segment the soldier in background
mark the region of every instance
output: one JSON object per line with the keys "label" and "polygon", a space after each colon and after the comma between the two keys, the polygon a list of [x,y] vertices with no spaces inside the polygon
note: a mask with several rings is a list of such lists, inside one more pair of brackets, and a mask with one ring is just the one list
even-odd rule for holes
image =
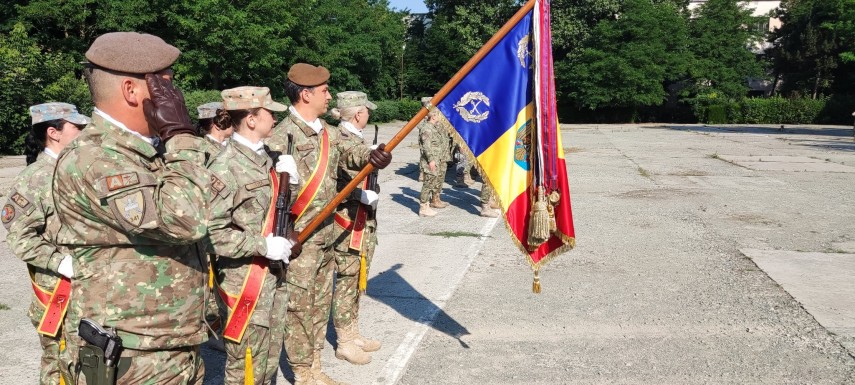
{"label": "soldier in background", "polygon": [[197,107],[198,117],[197,129],[198,135],[205,138],[201,151],[207,154],[205,164],[209,166],[214,159],[225,147],[234,131],[234,128],[230,126],[224,126],[217,118],[218,112],[224,108],[222,102],[210,102]]}
{"label": "soldier in background", "polygon": [[[366,180],[348,198],[339,205],[335,217],[335,251],[336,275],[332,305],[332,316],[337,338],[336,357],[354,364],[364,365],[372,361],[369,352],[380,350],[381,342],[362,336],[359,330],[358,315],[360,294],[366,289],[359,284],[367,285],[367,275],[377,242],[376,231],[377,227],[376,212],[379,190],[371,190]],[[337,94],[337,106],[330,115],[341,121],[339,127],[340,141],[351,142],[353,146],[364,145],[363,131],[367,124],[371,111],[376,109],[376,105],[370,101],[364,92],[348,91]],[[340,162],[338,173],[338,188],[343,189],[362,170]]]}
{"label": "soldier in background", "polygon": [[[298,62],[289,69],[284,91],[291,103],[290,115],[275,127],[273,135],[268,141],[271,150],[283,153],[287,150],[288,133],[293,137],[293,156],[297,164],[302,187],[295,195],[292,211],[295,231],[302,231],[337,194],[336,173],[341,161],[349,167],[362,168],[369,162],[376,167],[385,168],[391,161],[391,154],[383,151],[385,144],[372,151],[366,146],[342,141],[337,130],[319,119],[327,110],[331,97],[328,84],[329,72],[326,68]],[[311,233],[302,245],[302,253],[290,262],[286,279],[289,299],[286,326],[285,346],[289,362],[295,375],[295,384],[339,384],[322,372],[320,358],[330,314],[333,277],[335,268],[333,247],[332,220],[330,215],[316,230]]]}
{"label": "soldier in background", "polygon": [[[73,275],[71,257],[67,250],[54,243],[59,227],[59,222],[55,212],[51,186],[58,155],[66,145],[76,138],[90,119],[78,113],[75,106],[67,103],[47,103],[29,107],[33,125],[25,140],[26,146],[25,151],[27,166],[17,177],[13,186],[6,196],[10,197],[2,209],[2,221],[8,232],[6,240],[12,251],[27,264],[34,291],[33,300],[28,313],[39,334],[42,351],[40,370],[40,385],[57,385],[61,382],[59,354],[63,335],[61,315],[43,317],[47,310],[55,293],[66,289],[58,289],[61,277],[69,278]],[[50,322],[56,323],[56,329],[50,330]]]}
{"label": "soldier in background", "polygon": [[57,243],[69,248],[72,256],[71,302],[66,319],[67,348],[61,354],[66,382],[81,384],[94,381],[79,375],[79,348],[83,345],[78,330],[82,318],[89,318],[105,328],[114,329],[124,347],[118,360],[119,384],[202,384],[204,370],[198,346],[208,338],[203,321],[207,272],[204,245],[199,242],[207,236],[207,217],[211,175],[204,167],[204,154],[199,151],[203,139],[196,136],[181,93],[172,84],[170,67],[181,52],[156,36],[131,32],[114,32],[97,37],[87,52],[85,73],[95,107],[91,125],[60,155],[53,183],[54,200],[61,225]]}
{"label": "soldier in background", "polygon": [[[419,142],[421,151],[420,168],[424,175],[423,186],[421,191],[419,216],[432,217],[438,213],[431,208],[443,209],[449,204],[441,200],[440,195],[446,172],[448,159],[450,161],[450,137],[446,125],[442,124],[440,113],[437,109],[431,109],[425,119],[418,125],[419,133]],[[422,103],[428,103],[431,98],[423,98]]]}
{"label": "soldier in background", "polygon": [[[228,320],[223,332],[226,353],[225,384],[233,385],[256,384],[269,384],[277,372],[284,336],[284,321],[286,314],[286,288],[278,282],[278,278],[270,274],[269,261],[288,261],[292,243],[285,238],[272,235],[275,204],[278,183],[298,183],[296,165],[290,156],[280,155],[274,171],[274,162],[267,153],[262,140],[269,137],[275,124],[274,111],[286,111],[287,107],[272,100],[268,87],[239,87],[222,91],[224,109],[220,111],[218,119],[224,126],[232,127],[234,131],[231,142],[209,168],[213,174],[211,212],[209,229],[212,252],[217,256],[214,262],[220,306],[226,314],[221,319]],[[278,172],[290,172],[291,181],[278,181]]]}

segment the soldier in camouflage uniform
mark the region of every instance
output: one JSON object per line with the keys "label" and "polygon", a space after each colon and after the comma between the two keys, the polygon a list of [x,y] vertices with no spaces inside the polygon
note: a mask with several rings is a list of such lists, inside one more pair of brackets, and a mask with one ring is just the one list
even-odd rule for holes
{"label": "soldier in camouflage uniform", "polygon": [[[436,213],[432,208],[445,208],[449,204],[439,199],[446,172],[448,159],[450,161],[450,137],[446,125],[442,124],[439,110],[431,109],[426,118],[418,125],[419,133],[419,140],[421,151],[420,168],[424,176],[423,186],[420,197],[420,207],[419,216],[435,217]],[[423,98],[423,103],[429,102],[430,98]]]}
{"label": "soldier in camouflage uniform", "polygon": [[[358,314],[360,294],[359,285],[360,280],[365,280],[374,252],[377,241],[376,230],[376,207],[378,200],[378,191],[359,188],[353,191],[350,196],[338,206],[334,225],[336,274],[332,306],[332,316],[337,338],[336,357],[355,364],[368,364],[372,357],[367,353],[379,350],[381,342],[363,337],[359,331],[358,322]],[[347,91],[337,94],[337,108],[332,110],[332,116],[340,120],[339,133],[342,141],[351,142],[355,145],[364,145],[363,132],[371,111],[376,109],[376,105],[369,101],[365,93],[356,91]],[[340,163],[338,171],[338,189],[343,189],[362,170]]]}
{"label": "soldier in camouflage uniform", "polygon": [[[267,141],[271,150],[285,153],[287,146],[287,134],[292,134],[295,159],[303,187],[291,197],[296,203],[292,209],[295,219],[295,230],[300,232],[337,194],[336,175],[339,163],[355,168],[361,168],[369,161],[378,168],[386,167],[391,162],[391,154],[383,151],[384,145],[373,151],[366,146],[342,140],[337,129],[326,124],[319,117],[326,112],[331,97],[327,83],[330,74],[327,69],[298,62],[289,69],[285,92],[291,102],[290,115],[274,128],[273,136]],[[339,384],[321,371],[320,355],[330,314],[334,265],[332,215],[302,243],[302,253],[290,262],[286,278],[289,296],[285,343],[288,359],[295,375],[295,384]],[[323,155],[325,139],[329,150]]]}
{"label": "soldier in camouflage uniform", "polygon": [[[55,244],[55,238],[60,225],[55,214],[51,185],[58,155],[66,145],[79,135],[84,126],[90,122],[89,118],[78,113],[75,106],[65,103],[46,103],[30,107],[33,126],[26,139],[26,156],[27,166],[16,179],[14,185],[6,196],[10,197],[2,209],[2,221],[8,232],[6,240],[12,251],[26,263],[36,291],[48,293],[56,288],[61,275],[70,278],[73,273],[71,269],[71,257],[67,250]],[[59,353],[63,331],[61,330],[53,337],[40,333],[39,338],[43,350],[40,369],[40,385],[58,385],[60,381]],[[39,326],[47,306],[35,293],[28,313],[34,326]]]}
{"label": "soldier in camouflage uniform", "polygon": [[[271,236],[275,192],[274,185],[279,175],[271,175],[273,161],[267,153],[262,140],[270,136],[275,122],[272,111],[286,111],[287,107],[272,100],[267,87],[240,87],[222,91],[225,109],[220,112],[220,121],[234,128],[231,142],[209,168],[213,174],[211,210],[209,229],[212,251],[217,256],[214,262],[220,307],[225,313],[222,319],[231,321],[235,309],[227,305],[226,300],[239,298],[246,282],[250,279],[261,281],[256,303],[239,341],[227,339],[225,343],[226,357],[225,384],[244,385],[246,377],[252,377],[255,384],[270,384],[277,371],[284,338],[284,322],[287,300],[285,286],[278,284],[276,278],[269,273],[267,260],[287,261],[291,245],[287,239]],[[292,175],[296,174],[296,164],[286,155],[281,155],[276,172],[287,171]],[[255,275],[249,275],[254,261],[263,265],[264,269]],[[251,368],[248,362],[251,355]]]}
{"label": "soldier in camouflage uniform", "polygon": [[209,166],[213,161],[215,157],[221,153],[228,143],[229,139],[234,131],[234,127],[223,127],[223,124],[217,119],[218,111],[222,111],[223,107],[222,102],[212,102],[197,106],[198,120],[197,126],[198,134],[206,139],[203,143],[201,151],[206,154],[206,166]]}
{"label": "soldier in camouflage uniform", "polygon": [[79,348],[84,343],[77,333],[81,318],[89,318],[107,328],[114,328],[124,345],[118,365],[127,368],[117,382],[123,384],[201,384],[204,371],[198,346],[208,338],[203,322],[207,272],[203,241],[207,233],[207,216],[211,175],[204,167],[204,154],[198,152],[202,139],[196,136],[181,93],[172,84],[170,67],[181,51],[155,36],[130,32],[116,32],[99,36],[85,54],[88,61],[85,71],[95,107],[92,124],[60,155],[53,182],[54,200],[61,225],[56,243],[71,249],[73,272],[70,304],[64,326],[68,342],[61,356],[67,383],[88,383],[77,369]]}

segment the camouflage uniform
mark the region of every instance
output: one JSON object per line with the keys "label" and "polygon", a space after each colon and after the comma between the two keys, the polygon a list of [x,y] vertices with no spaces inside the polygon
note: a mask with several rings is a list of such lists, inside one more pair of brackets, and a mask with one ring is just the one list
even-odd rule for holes
{"label": "camouflage uniform", "polygon": [[[333,274],[335,269],[333,243],[333,217],[329,216],[302,244],[302,253],[289,264],[286,279],[289,296],[288,301],[285,334],[285,347],[290,365],[294,367],[310,367],[316,352],[323,348],[327,324],[329,320],[332,295]],[[362,168],[368,161],[370,150],[367,146],[342,140],[338,129],[323,123],[323,130],[328,133],[330,148],[327,170],[316,195],[300,218],[296,220],[294,228],[299,232],[331,201],[338,191],[336,181],[339,162],[352,168]],[[317,164],[320,153],[320,135],[298,117],[293,112],[276,126],[268,144],[271,150],[285,153],[288,132],[293,136],[293,156],[297,164],[301,183],[307,184]],[[293,191],[292,200],[296,200],[299,192]]]}
{"label": "camouflage uniform", "polygon": [[[361,189],[356,188],[351,195],[338,206],[336,214],[348,219],[352,222],[355,221],[357,210],[360,206],[369,211],[363,235],[363,242],[361,251],[350,249],[351,233],[339,225],[335,225],[335,247],[337,271],[332,307],[333,322],[336,329],[348,327],[354,321],[358,319],[359,296],[358,286],[361,252],[365,254],[366,266],[370,266],[377,242],[376,229],[377,221],[371,207],[360,203]],[[338,172],[338,191],[342,190],[360,172],[361,168],[348,167],[341,163]],[[356,145],[364,144],[364,140],[343,127],[339,125],[342,141],[349,141]]]}
{"label": "camouflage uniform", "polygon": [[[423,189],[421,190],[420,201],[423,205],[434,199],[439,199],[439,197],[445,177],[447,166],[447,162],[450,158],[449,150],[450,140],[447,129],[441,122],[431,123],[426,119],[418,125],[419,133],[419,141],[421,150],[420,167],[424,175]],[[436,167],[436,171],[430,171],[429,162],[434,162]]]}
{"label": "camouflage uniform", "polygon": [[[268,251],[262,231],[273,195],[270,172],[273,162],[266,153],[259,154],[242,144],[233,140],[211,166],[210,170],[214,174],[209,231],[214,254],[218,255],[215,261],[216,283],[220,289],[235,297],[240,295],[250,264],[254,256],[264,256]],[[248,326],[240,343],[225,341],[227,356],[225,375],[225,384],[244,384],[247,348],[251,352],[255,384],[269,384],[277,370],[284,336],[287,297],[284,285],[277,287],[275,276],[265,273],[262,289]],[[229,320],[230,310],[218,295],[219,309],[223,309],[222,320]]]}
{"label": "camouflage uniform", "polygon": [[[200,151],[205,154],[205,166],[210,167],[214,160],[224,149],[225,145],[209,135],[202,134],[205,140],[200,145]],[[218,110],[223,108],[222,102],[213,102],[211,103],[207,103],[197,107],[198,113],[198,119],[214,119]]]}
{"label": "camouflage uniform", "polygon": [[[7,196],[11,197],[3,208],[2,222],[8,231],[7,243],[14,253],[27,263],[35,284],[47,291],[53,290],[60,276],[56,271],[64,255],[68,254],[67,250],[63,250],[54,244],[59,225],[55,212],[50,188],[56,161],[49,155],[41,153],[36,162],[26,167],[19,176]],[[39,334],[40,343],[43,349],[40,371],[40,384],[58,385],[60,379],[58,358],[62,331],[55,338]],[[45,310],[44,306],[34,296],[28,314],[34,326],[38,327]]]}
{"label": "camouflage uniform", "polygon": [[166,153],[162,158],[150,143],[109,121],[96,111],[93,121],[63,152],[59,159],[53,185],[57,214],[62,224],[57,242],[71,249],[74,272],[71,300],[65,324],[68,339],[67,348],[61,355],[64,363],[75,363],[82,340],[77,336],[80,319],[90,318],[104,326],[116,328],[125,348],[121,357],[131,360],[130,369],[118,382],[175,383],[201,383],[204,371],[197,347],[208,338],[203,323],[205,289],[207,273],[204,245],[198,242],[206,236],[210,173],[203,167],[204,155],[198,152],[201,138],[180,134],[166,143]]}

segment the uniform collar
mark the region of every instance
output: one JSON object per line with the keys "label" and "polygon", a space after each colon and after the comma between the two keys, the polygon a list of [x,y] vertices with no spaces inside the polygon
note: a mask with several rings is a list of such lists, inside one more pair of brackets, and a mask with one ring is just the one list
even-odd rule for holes
{"label": "uniform collar", "polygon": [[229,138],[225,138],[222,142],[219,141],[211,135],[210,134],[206,134],[205,138],[209,140],[212,144],[218,144],[222,146],[226,146],[228,144],[229,140]]}
{"label": "uniform collar", "polygon": [[46,147],[43,152],[45,154],[54,160],[57,160],[58,158],[58,154],[57,154],[53,151],[50,149]]}
{"label": "uniform collar", "polygon": [[256,144],[252,144],[250,141],[236,133],[233,133],[231,147],[234,147],[236,151],[244,155],[258,165],[265,165],[270,158],[267,153],[264,143],[260,142]]}
{"label": "uniform collar", "polygon": [[103,118],[114,126],[119,128],[127,132],[140,138],[150,144],[153,144],[153,138],[143,136],[143,135],[135,131],[131,130],[124,124],[115,119],[106,113],[102,111],[97,108],[94,108],[93,115],[97,114]]}
{"label": "uniform collar", "polygon": [[297,111],[293,106],[289,106],[289,109],[291,116],[294,116],[301,121],[306,125],[312,129],[318,135],[323,128],[323,125],[320,118],[316,118],[313,122],[309,122],[304,119]]}
{"label": "uniform collar", "polygon": [[343,127],[348,131],[359,137],[359,138],[363,138],[363,134],[362,131],[358,130],[353,124],[347,121],[343,121],[339,124]]}
{"label": "uniform collar", "polygon": [[311,127],[308,126],[302,119],[297,116],[293,115],[289,115],[288,118],[308,137],[319,135],[320,131],[316,131]]}
{"label": "uniform collar", "polygon": [[140,154],[147,158],[153,158],[158,155],[156,150],[150,142],[151,138],[147,138],[135,132],[128,129],[122,124],[107,116],[102,112],[96,109],[93,114],[92,119],[92,126],[99,129],[108,131],[105,140],[116,143],[117,147],[124,148]]}

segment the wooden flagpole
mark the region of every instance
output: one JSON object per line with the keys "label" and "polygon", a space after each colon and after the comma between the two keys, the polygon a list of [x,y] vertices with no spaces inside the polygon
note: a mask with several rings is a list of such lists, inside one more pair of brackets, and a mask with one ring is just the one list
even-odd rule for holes
{"label": "wooden flagpole", "polygon": [[[515,13],[513,17],[498,30],[487,43],[482,46],[476,53],[432,98],[430,103],[432,107],[442,101],[445,97],[495,46],[528,12],[532,10],[535,4],[535,0],[529,0]],[[298,235],[299,242],[304,242],[336,208],[362,181],[368,174],[374,170],[374,166],[369,163],[326,205],[318,215],[314,217]],[[428,109],[423,107],[385,146],[385,151],[390,152],[407,136],[428,113]]]}

